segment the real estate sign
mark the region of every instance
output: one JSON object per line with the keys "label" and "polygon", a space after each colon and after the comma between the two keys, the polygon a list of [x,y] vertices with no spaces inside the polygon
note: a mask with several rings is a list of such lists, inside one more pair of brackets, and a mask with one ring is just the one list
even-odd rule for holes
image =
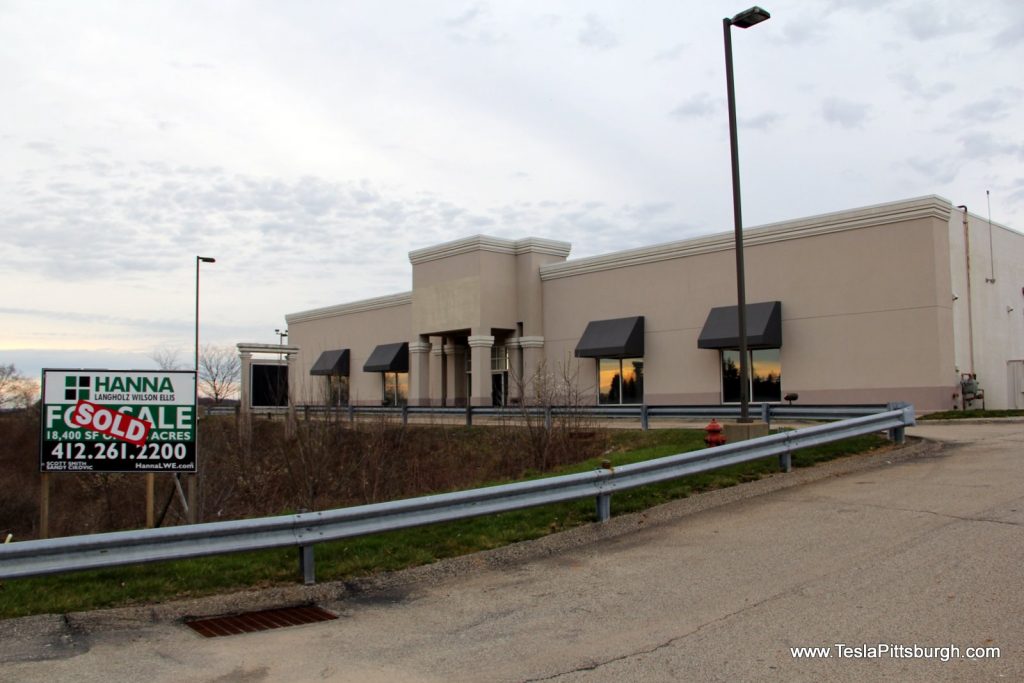
{"label": "real estate sign", "polygon": [[177,371],[47,370],[43,370],[40,469],[44,472],[88,471],[96,472],[196,472],[195,428],[195,372]]}

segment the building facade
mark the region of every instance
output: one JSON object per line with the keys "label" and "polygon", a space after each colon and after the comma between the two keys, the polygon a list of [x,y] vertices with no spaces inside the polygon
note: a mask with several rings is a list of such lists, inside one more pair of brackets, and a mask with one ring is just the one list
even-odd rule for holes
{"label": "building facade", "polygon": [[[288,355],[290,401],[297,404],[495,405],[534,399],[615,404],[715,404],[739,401],[734,245],[732,232],[571,260],[569,243],[536,238],[513,240],[476,236],[410,252],[412,291],[286,315],[293,352]],[[975,374],[989,408],[1024,406],[1024,235],[988,221],[941,198],[930,196],[746,229],[745,248],[752,401],[777,402],[794,393],[802,404],[908,401],[923,411],[962,407],[961,376]]]}

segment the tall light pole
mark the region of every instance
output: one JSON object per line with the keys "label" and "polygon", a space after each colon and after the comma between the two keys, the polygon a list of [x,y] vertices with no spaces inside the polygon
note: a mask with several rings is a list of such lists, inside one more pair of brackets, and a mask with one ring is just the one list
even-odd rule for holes
{"label": "tall light pole", "polygon": [[731,27],[748,28],[769,19],[771,15],[762,8],[755,6],[732,17],[723,19],[731,156],[735,241],[737,281],[739,351],[740,355],[740,398],[741,408],[740,423],[747,423],[751,421],[749,415],[750,390],[747,340],[745,274],[743,244],[737,125],[731,35]]}
{"label": "tall light pole", "polygon": [[196,294],[195,303],[195,355],[194,368],[196,372],[196,395],[198,395],[199,357],[199,333],[200,289],[200,263],[216,263],[215,259],[211,257],[205,257],[196,255],[196,285],[195,290]]}
{"label": "tall light pole", "polygon": [[195,429],[194,440],[196,471],[188,480],[188,506],[187,515],[189,523],[197,523],[197,512],[196,508],[197,500],[198,456],[198,421],[199,415],[198,390],[200,369],[199,368],[199,343],[200,263],[215,263],[215,259],[211,257],[205,257],[196,255],[195,338],[194,355],[195,384],[193,424]]}

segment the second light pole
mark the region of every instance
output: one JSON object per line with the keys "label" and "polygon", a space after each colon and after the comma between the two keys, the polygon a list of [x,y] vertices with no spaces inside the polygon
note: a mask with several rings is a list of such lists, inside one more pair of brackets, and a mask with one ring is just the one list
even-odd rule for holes
{"label": "second light pole", "polygon": [[765,9],[755,6],[732,17],[723,19],[731,157],[736,257],[738,312],[738,329],[740,364],[740,402],[741,406],[740,423],[749,423],[750,381],[749,363],[747,342],[745,276],[742,223],[737,124],[731,36],[731,28],[734,26],[745,29],[769,19],[770,15]]}
{"label": "second light pole", "polygon": [[199,431],[198,427],[199,411],[198,392],[200,371],[199,362],[199,329],[200,297],[200,263],[215,263],[215,259],[211,257],[197,256],[196,257],[195,344],[194,350],[195,354],[195,388],[193,421],[194,429],[194,440],[196,471],[188,480],[188,489],[187,496],[188,500],[187,521],[191,524],[198,522],[197,508],[198,488],[197,484],[198,472],[198,451]]}

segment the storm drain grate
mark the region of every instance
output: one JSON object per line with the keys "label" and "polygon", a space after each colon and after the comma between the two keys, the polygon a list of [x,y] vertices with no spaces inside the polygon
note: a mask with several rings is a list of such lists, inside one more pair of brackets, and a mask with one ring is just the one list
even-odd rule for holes
{"label": "storm drain grate", "polygon": [[232,616],[214,617],[186,621],[185,624],[204,637],[215,637],[228,636],[320,622],[337,619],[337,616],[319,607],[311,606],[281,608],[250,612]]}

